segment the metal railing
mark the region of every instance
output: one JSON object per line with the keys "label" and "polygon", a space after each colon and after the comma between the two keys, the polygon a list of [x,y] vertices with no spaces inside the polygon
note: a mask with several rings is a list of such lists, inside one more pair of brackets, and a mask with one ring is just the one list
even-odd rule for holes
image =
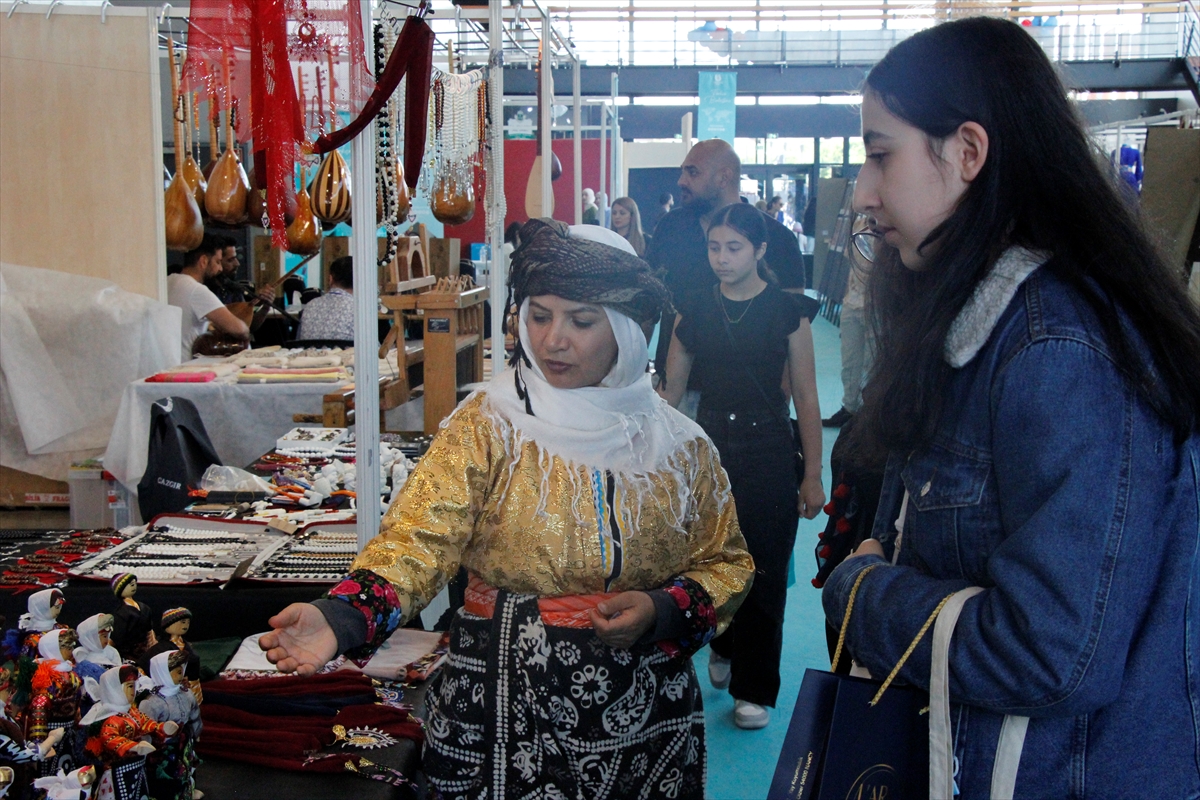
{"label": "metal railing", "polygon": [[[1049,0],[999,4],[981,0],[919,3],[901,6],[890,0],[794,3],[783,5],[731,2],[669,7],[660,0],[628,0],[620,5],[589,0],[560,1],[550,7],[556,29],[573,44],[584,64],[620,66],[732,66],[742,64],[814,65],[873,65],[893,46],[915,32],[950,18],[985,13],[1020,20],[1053,61],[1084,61],[1200,57],[1200,17],[1194,0],[1151,0],[1141,3],[1104,0],[1060,4]],[[438,34],[454,34],[455,20],[443,19],[433,23]],[[515,40],[506,62],[522,63],[525,59]]]}

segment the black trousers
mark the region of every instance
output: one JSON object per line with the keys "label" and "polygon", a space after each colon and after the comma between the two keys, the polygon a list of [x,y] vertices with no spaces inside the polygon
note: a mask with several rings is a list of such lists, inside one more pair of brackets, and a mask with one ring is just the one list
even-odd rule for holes
{"label": "black trousers", "polygon": [[786,414],[730,412],[706,409],[702,399],[698,420],[718,448],[721,463],[729,475],[739,523],[756,566],[752,589],[727,630],[710,643],[714,652],[733,661],[730,694],[736,699],[774,707],[780,686],[780,667],[789,560],[794,547],[799,516],[797,505],[798,492],[791,431],[785,424]]}

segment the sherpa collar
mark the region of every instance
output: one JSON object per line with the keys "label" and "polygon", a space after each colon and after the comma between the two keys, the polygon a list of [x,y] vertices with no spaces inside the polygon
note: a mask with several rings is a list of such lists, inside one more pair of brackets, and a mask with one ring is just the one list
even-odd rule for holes
{"label": "sherpa collar", "polygon": [[953,322],[945,340],[944,357],[953,368],[961,368],[971,361],[987,342],[996,324],[1023,282],[1051,256],[1047,253],[1014,246],[1006,250],[996,262],[989,273],[976,287],[972,295]]}

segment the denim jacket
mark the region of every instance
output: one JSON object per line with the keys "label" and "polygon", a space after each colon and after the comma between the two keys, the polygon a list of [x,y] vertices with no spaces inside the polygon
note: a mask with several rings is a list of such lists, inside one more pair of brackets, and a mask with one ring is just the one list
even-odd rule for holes
{"label": "denim jacket", "polygon": [[[845,642],[857,661],[879,678],[889,673],[940,600],[966,585],[986,590],[967,602],[954,632],[949,661],[957,782],[964,798],[987,798],[999,729],[1005,713],[1031,717],[1015,788],[1017,798],[1200,798],[1200,438],[1176,444],[1172,431],[1117,369],[1098,317],[1080,294],[1056,275],[1052,262],[1017,277],[989,319],[976,319],[975,348],[959,347],[955,373],[933,443],[907,456],[893,454],[887,466],[874,534],[891,554],[904,492],[910,493],[895,567],[874,555],[847,560],[833,572],[823,591],[823,604],[830,624],[840,626],[852,585],[862,569],[884,563],[864,578],[856,598]],[[928,690],[930,671],[929,633],[901,670],[903,680]]]}

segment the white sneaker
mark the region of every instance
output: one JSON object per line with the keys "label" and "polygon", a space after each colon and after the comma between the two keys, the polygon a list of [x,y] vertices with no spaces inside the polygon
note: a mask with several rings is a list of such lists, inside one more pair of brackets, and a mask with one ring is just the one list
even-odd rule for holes
{"label": "white sneaker", "polygon": [[714,652],[710,651],[709,665],[708,667],[710,682],[715,689],[721,690],[726,689],[729,685],[731,677],[731,660],[723,657]]}
{"label": "white sneaker", "polygon": [[734,718],[735,724],[741,729],[760,729],[768,725],[770,720],[770,709],[744,700],[735,700]]}

